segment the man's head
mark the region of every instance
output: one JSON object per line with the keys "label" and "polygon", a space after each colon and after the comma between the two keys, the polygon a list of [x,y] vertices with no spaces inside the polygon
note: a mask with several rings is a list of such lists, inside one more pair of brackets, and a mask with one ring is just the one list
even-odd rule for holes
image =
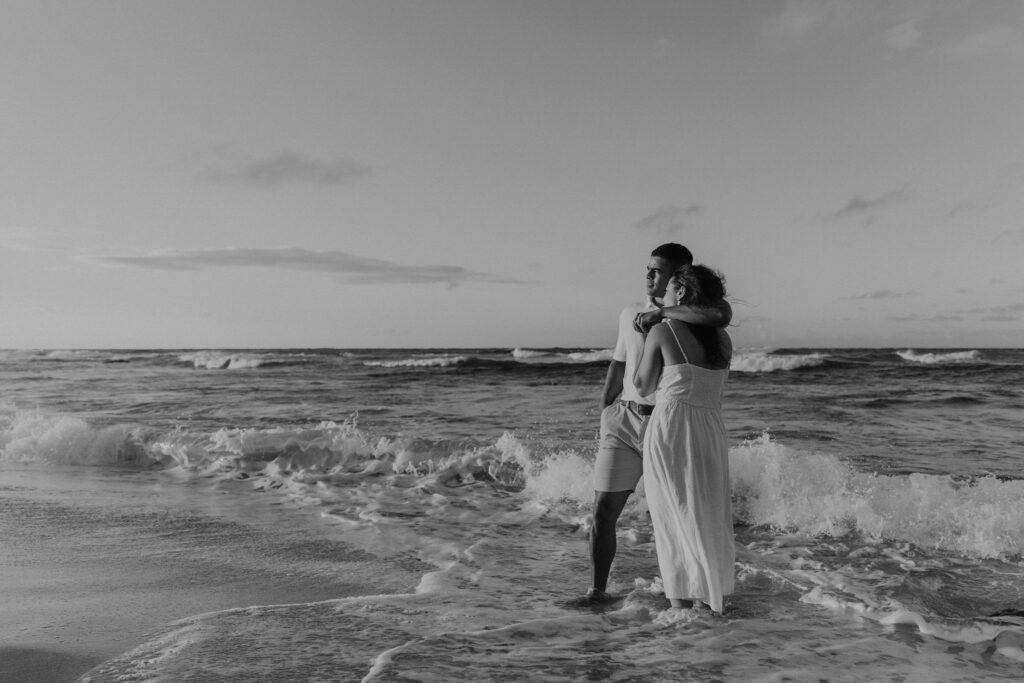
{"label": "man's head", "polygon": [[683,266],[692,264],[693,256],[687,248],[679,244],[673,243],[667,243],[659,246],[652,251],[650,260],[647,269],[647,295],[651,297],[662,297],[669,280],[674,272]]}

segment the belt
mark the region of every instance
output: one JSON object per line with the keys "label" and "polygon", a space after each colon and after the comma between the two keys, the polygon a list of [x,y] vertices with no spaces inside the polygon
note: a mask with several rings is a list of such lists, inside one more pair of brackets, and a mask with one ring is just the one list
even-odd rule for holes
{"label": "belt", "polygon": [[654,407],[653,405],[639,403],[632,401],[621,400],[620,403],[637,414],[643,416],[648,416],[652,414]]}

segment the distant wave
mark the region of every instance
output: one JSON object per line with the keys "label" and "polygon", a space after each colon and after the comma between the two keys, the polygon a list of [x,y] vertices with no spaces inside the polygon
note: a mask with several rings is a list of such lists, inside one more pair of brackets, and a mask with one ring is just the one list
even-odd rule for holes
{"label": "distant wave", "polygon": [[230,370],[256,368],[272,363],[272,357],[263,355],[253,354],[249,355],[218,351],[200,351],[179,356],[180,362],[191,363],[196,369],[226,369]]}
{"label": "distant wave", "polygon": [[464,364],[470,359],[466,356],[462,355],[450,355],[447,354],[438,356],[417,357],[395,360],[365,361],[364,365],[370,367],[397,368],[421,368],[450,367]]}
{"label": "distant wave", "polygon": [[79,349],[67,349],[65,350],[52,350],[44,352],[40,357],[42,360],[71,362],[80,361],[87,361],[94,360],[103,355],[105,353],[91,350]]}
{"label": "distant wave", "polygon": [[156,352],[149,352],[145,353],[114,353],[102,359],[104,363],[127,363],[139,360],[150,360],[158,358],[162,355]]}
{"label": "distant wave", "polygon": [[765,352],[747,352],[734,355],[729,369],[736,372],[769,372],[783,370],[794,370],[800,368],[821,366],[825,361],[826,355],[818,353],[787,355],[775,355]]}
{"label": "distant wave", "polygon": [[588,362],[611,361],[613,356],[613,349],[598,349],[581,352],[574,352],[567,354],[569,359],[576,362]]}
{"label": "distant wave", "polygon": [[549,352],[536,350],[520,348],[515,348],[511,353],[512,357],[518,359],[527,359],[543,357],[549,355]]}
{"label": "distant wave", "polygon": [[897,351],[896,355],[909,362],[924,364],[962,363],[976,361],[980,359],[980,352],[976,350],[942,353],[918,353],[910,349],[901,351]]}

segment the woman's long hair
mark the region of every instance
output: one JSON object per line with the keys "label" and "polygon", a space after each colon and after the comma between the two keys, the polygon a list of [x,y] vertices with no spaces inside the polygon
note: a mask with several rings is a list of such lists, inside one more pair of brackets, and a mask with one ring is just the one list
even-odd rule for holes
{"label": "woman's long hair", "polygon": [[[678,303],[708,306],[716,306],[726,297],[725,277],[705,265],[686,265],[675,271],[671,279],[678,289],[686,291]],[[707,364],[712,367],[722,367],[728,363],[719,337],[719,330],[708,326],[688,324],[688,328],[702,346]]]}

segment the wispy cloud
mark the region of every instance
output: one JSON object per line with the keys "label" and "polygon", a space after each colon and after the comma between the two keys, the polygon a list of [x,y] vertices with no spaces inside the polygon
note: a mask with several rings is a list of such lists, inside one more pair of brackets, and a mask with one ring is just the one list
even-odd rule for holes
{"label": "wispy cloud", "polygon": [[872,214],[882,209],[907,202],[912,198],[908,186],[875,196],[854,195],[848,203],[841,208],[826,215],[828,220],[840,220]]}
{"label": "wispy cloud", "polygon": [[1016,3],[1003,3],[938,0],[786,0],[779,10],[767,18],[763,32],[766,37],[791,44],[800,44],[820,35],[854,35],[859,33],[896,53],[916,51],[942,58],[969,58],[995,54],[1018,56],[1024,55],[1024,32]]}
{"label": "wispy cloud", "polygon": [[349,159],[339,158],[329,161],[319,161],[291,151],[282,151],[271,156],[253,159],[221,158],[208,164],[200,175],[207,181],[265,188],[273,188],[291,184],[305,184],[329,186],[341,185],[369,175],[371,171],[370,167]]}
{"label": "wispy cloud", "polygon": [[963,316],[951,314],[921,315],[911,314],[909,315],[895,316],[886,316],[884,320],[895,322],[961,322],[964,320]]}
{"label": "wispy cloud", "polygon": [[1016,248],[1024,245],[1024,229],[1017,231],[1002,231],[995,236],[992,240],[992,245],[1000,249],[1011,248]]}
{"label": "wispy cloud", "polygon": [[984,310],[982,320],[1019,320],[1024,319],[1024,303],[1019,303],[1015,304],[994,306]]}
{"label": "wispy cloud", "polygon": [[1015,304],[1000,305],[985,307],[976,307],[954,311],[955,313],[980,319],[980,320],[989,322],[996,321],[1019,321],[1024,320],[1024,303],[1013,303]]}
{"label": "wispy cloud", "polygon": [[651,231],[668,234],[677,232],[688,226],[695,218],[705,212],[705,208],[697,204],[692,204],[684,208],[671,206],[660,209],[636,221],[634,225],[638,230]]}
{"label": "wispy cloud", "polygon": [[919,19],[913,18],[899,23],[886,29],[882,35],[882,39],[888,46],[897,50],[907,50],[919,46],[922,41],[923,34],[919,26]]}
{"label": "wispy cloud", "polygon": [[963,200],[955,203],[948,211],[948,217],[952,218],[962,214],[972,213],[986,209],[989,207],[988,203],[975,200]]}
{"label": "wispy cloud", "polygon": [[825,24],[836,15],[845,11],[842,3],[835,0],[787,0],[781,11],[769,18],[764,28],[765,35],[771,38],[779,38],[793,40],[802,38]]}
{"label": "wispy cloud", "polygon": [[99,231],[82,229],[75,232],[47,229],[30,228],[19,226],[0,226],[0,249],[27,252],[56,253],[67,253],[71,251],[70,242],[77,238],[97,236],[101,235]]}
{"label": "wispy cloud", "polygon": [[989,55],[998,55],[1019,56],[1024,55],[1024,34],[1020,29],[1010,26],[1003,25],[994,27],[968,35],[946,49],[949,54],[955,57],[966,58]]}
{"label": "wispy cloud", "polygon": [[885,289],[887,290],[878,290],[857,295],[853,295],[841,297],[846,300],[887,300],[918,296],[919,292],[911,290],[899,292]]}
{"label": "wispy cloud", "polygon": [[198,271],[217,268],[253,267],[334,274],[340,282],[348,284],[417,284],[444,283],[454,286],[467,282],[485,282],[515,284],[519,281],[473,271],[454,265],[407,265],[335,251],[318,251],[299,248],[223,248],[225,249],[168,250],[136,255],[116,255],[94,256],[92,260],[115,265],[126,265],[159,270],[186,271]]}

